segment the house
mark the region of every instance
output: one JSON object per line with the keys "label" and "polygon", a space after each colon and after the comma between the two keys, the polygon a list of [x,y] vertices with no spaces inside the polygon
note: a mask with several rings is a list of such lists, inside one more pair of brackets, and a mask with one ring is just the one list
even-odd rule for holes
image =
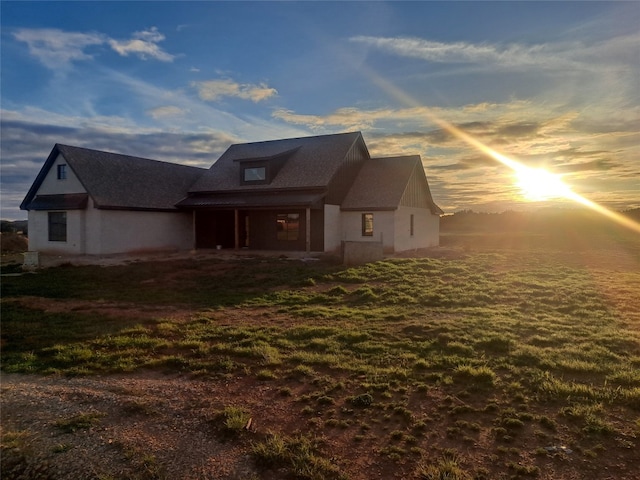
{"label": "house", "polygon": [[30,250],[75,254],[101,254],[168,249],[186,250],[194,248],[240,248],[338,253],[343,241],[376,242],[388,253],[438,245],[440,208],[433,201],[420,157],[416,155],[371,159],[361,133],[346,133],[231,145],[209,170],[63,145],[54,147],[21,206],[29,212]]}
{"label": "house", "polygon": [[57,144],[53,148],[20,207],[28,210],[29,250],[43,253],[76,255],[83,254],[99,255],[128,252],[163,250],[187,250],[192,248],[192,215],[177,209],[175,204],[187,195],[188,188],[207,170],[199,168]]}

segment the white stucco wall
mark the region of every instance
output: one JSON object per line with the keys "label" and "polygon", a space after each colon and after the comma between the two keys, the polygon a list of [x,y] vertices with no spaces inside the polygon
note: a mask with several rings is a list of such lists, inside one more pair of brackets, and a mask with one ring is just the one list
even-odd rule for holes
{"label": "white stucco wall", "polygon": [[[407,207],[400,207],[394,211],[352,211],[342,212],[342,222],[343,240],[348,241],[375,242],[381,241],[385,252],[397,252],[435,246],[439,246],[439,216],[431,214],[429,210]],[[362,213],[373,213],[373,236],[362,236]],[[410,235],[410,215],[414,214],[414,236]]]}
{"label": "white stucco wall", "polygon": [[[137,253],[168,250],[188,250],[194,247],[193,238],[192,213],[188,212],[154,212],[136,211],[98,210],[94,209],[91,214],[97,213],[96,218],[92,218],[91,241],[87,242],[87,254]],[[94,237],[99,235],[99,240]]]}
{"label": "white stucco wall", "polygon": [[[81,210],[68,210],[67,215],[67,240],[63,242],[57,241],[51,243],[48,239],[48,211],[28,211],[29,250],[52,254],[82,254],[84,250],[85,213]],[[43,180],[37,193],[39,195],[47,195],[77,193],[85,193],[86,191],[79,180],[67,164],[66,179],[57,179],[58,165],[67,163],[63,156],[59,154]]]}
{"label": "white stucco wall", "polygon": [[188,250],[193,248],[192,214],[188,213],[120,211],[114,210],[100,210],[90,207],[86,210],[67,210],[67,242],[53,241],[48,240],[48,211],[29,211],[29,250],[49,254],[57,254],[78,255],[82,254],[99,255],[121,253],[136,253],[158,251]]}
{"label": "white stucco wall", "polygon": [[[89,198],[86,210],[67,210],[67,241],[49,242],[48,211],[28,211],[29,233],[29,249],[47,254],[77,255],[82,254],[105,254],[169,250],[188,250],[193,248],[193,230],[191,213],[181,212],[159,212],[102,210],[94,208],[93,200]],[[60,154],[45,177],[36,195],[47,195],[81,193],[86,193],[84,187],[67,164],[66,179],[57,179],[57,166],[66,162]]]}
{"label": "white stucco wall", "polygon": [[85,210],[71,210],[67,211],[67,240],[63,242],[61,241],[48,241],[48,211],[28,211],[28,227],[29,251],[36,251],[48,254],[66,254],[75,255],[84,253],[85,214]]}
{"label": "white stucco wall", "polygon": [[[342,213],[342,228],[343,236],[342,240],[349,241],[376,242],[382,241],[385,251],[393,251],[394,233],[394,211],[346,211]],[[362,213],[373,213],[373,236],[362,236]]]}
{"label": "white stucco wall", "polygon": [[328,253],[337,252],[341,249],[342,233],[341,214],[339,205],[324,205],[324,251]]}
{"label": "white stucco wall", "polygon": [[[429,210],[417,208],[405,207],[400,207],[394,212],[395,220],[395,251],[399,252],[402,251],[439,246],[439,216],[431,214]],[[414,219],[414,233],[411,237],[410,218],[413,213]]]}
{"label": "white stucco wall", "polygon": [[59,154],[43,181],[38,190],[38,195],[44,195],[70,193],[85,193],[86,191],[79,180],[68,165],[66,168],[67,179],[58,179],[57,176],[58,165],[67,163],[63,156]]}

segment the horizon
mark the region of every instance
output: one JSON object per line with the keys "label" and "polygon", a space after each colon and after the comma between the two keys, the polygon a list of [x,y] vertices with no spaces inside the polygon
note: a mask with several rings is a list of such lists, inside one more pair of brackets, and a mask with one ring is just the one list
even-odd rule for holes
{"label": "horizon", "polygon": [[435,202],[448,214],[464,210],[493,213],[554,207],[582,209],[568,198],[528,199],[511,170],[442,128],[441,120],[523,165],[553,173],[577,194],[617,212],[640,208],[640,128],[637,54],[640,50],[640,3],[632,2],[495,2],[285,2],[59,2],[43,3],[6,1],[1,3],[1,122],[2,220],[24,220],[28,215],[18,207],[56,142],[207,168],[232,144],[360,130],[372,156],[420,154]]}

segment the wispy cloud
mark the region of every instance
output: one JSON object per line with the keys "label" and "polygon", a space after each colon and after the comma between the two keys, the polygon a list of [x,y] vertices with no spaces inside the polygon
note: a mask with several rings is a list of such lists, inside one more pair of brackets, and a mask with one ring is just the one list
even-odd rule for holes
{"label": "wispy cloud", "polygon": [[123,56],[135,55],[143,59],[152,58],[160,61],[169,62],[173,61],[174,56],[163,51],[157,44],[164,40],[165,36],[160,33],[156,27],[151,27],[150,29],[133,33],[133,39],[122,41],[111,39],[108,42],[114,51]]}
{"label": "wispy cloud", "polygon": [[191,86],[197,89],[199,97],[203,100],[208,101],[216,101],[224,97],[233,97],[252,101],[255,103],[266,100],[277,95],[277,90],[262,83],[257,85],[251,84],[242,84],[229,79],[219,79],[199,82],[192,82]]}
{"label": "wispy cloud", "polygon": [[151,117],[155,119],[166,118],[181,117],[187,114],[189,111],[176,106],[162,106],[151,109],[147,112]]}
{"label": "wispy cloud", "polygon": [[51,69],[60,68],[74,61],[89,60],[94,57],[86,52],[87,47],[105,44],[107,37],[99,33],[64,32],[58,29],[20,29],[14,33],[14,38],[27,44],[30,54],[39,60],[42,64]]}
{"label": "wispy cloud", "polygon": [[627,36],[614,38],[603,42],[590,44],[578,41],[527,45],[514,43],[505,45],[485,43],[477,44],[465,42],[441,42],[413,37],[390,37],[356,36],[349,39],[353,42],[359,43],[393,55],[424,60],[428,62],[454,64],[472,64],[491,68],[516,69],[534,67],[539,69],[590,70],[599,69],[601,64],[626,63],[633,59],[637,62],[637,47],[640,40],[640,33]]}
{"label": "wispy cloud", "polygon": [[135,55],[144,60],[151,59],[167,62],[173,61],[174,56],[162,50],[157,44],[165,39],[155,26],[150,29],[134,33],[132,38],[128,40],[117,40],[98,32],[70,32],[57,29],[19,29],[13,34],[16,40],[26,43],[30,54],[36,58],[45,66],[53,70],[68,67],[72,62],[92,60],[96,52],[91,53],[87,51],[92,47],[98,47],[107,45],[121,56]]}

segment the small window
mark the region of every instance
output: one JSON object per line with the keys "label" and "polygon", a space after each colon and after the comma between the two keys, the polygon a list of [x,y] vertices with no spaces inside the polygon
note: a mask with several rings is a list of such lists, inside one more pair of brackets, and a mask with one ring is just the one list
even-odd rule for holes
{"label": "small window", "polygon": [[373,214],[371,213],[363,213],[362,216],[362,236],[373,236]]}
{"label": "small window", "polygon": [[414,215],[412,214],[410,214],[410,236],[414,236]]}
{"label": "small window", "polygon": [[243,178],[244,182],[262,182],[266,181],[266,167],[245,167],[243,171]]}
{"label": "small window", "polygon": [[62,180],[66,179],[67,177],[67,168],[66,170],[67,165],[65,164],[59,164],[57,167],[57,179]]}
{"label": "small window", "polygon": [[295,241],[299,239],[299,231],[300,223],[299,221],[300,215],[296,213],[291,213],[287,214],[277,214],[277,239],[285,241]]}
{"label": "small window", "polygon": [[48,241],[67,242],[67,212],[48,212]]}

